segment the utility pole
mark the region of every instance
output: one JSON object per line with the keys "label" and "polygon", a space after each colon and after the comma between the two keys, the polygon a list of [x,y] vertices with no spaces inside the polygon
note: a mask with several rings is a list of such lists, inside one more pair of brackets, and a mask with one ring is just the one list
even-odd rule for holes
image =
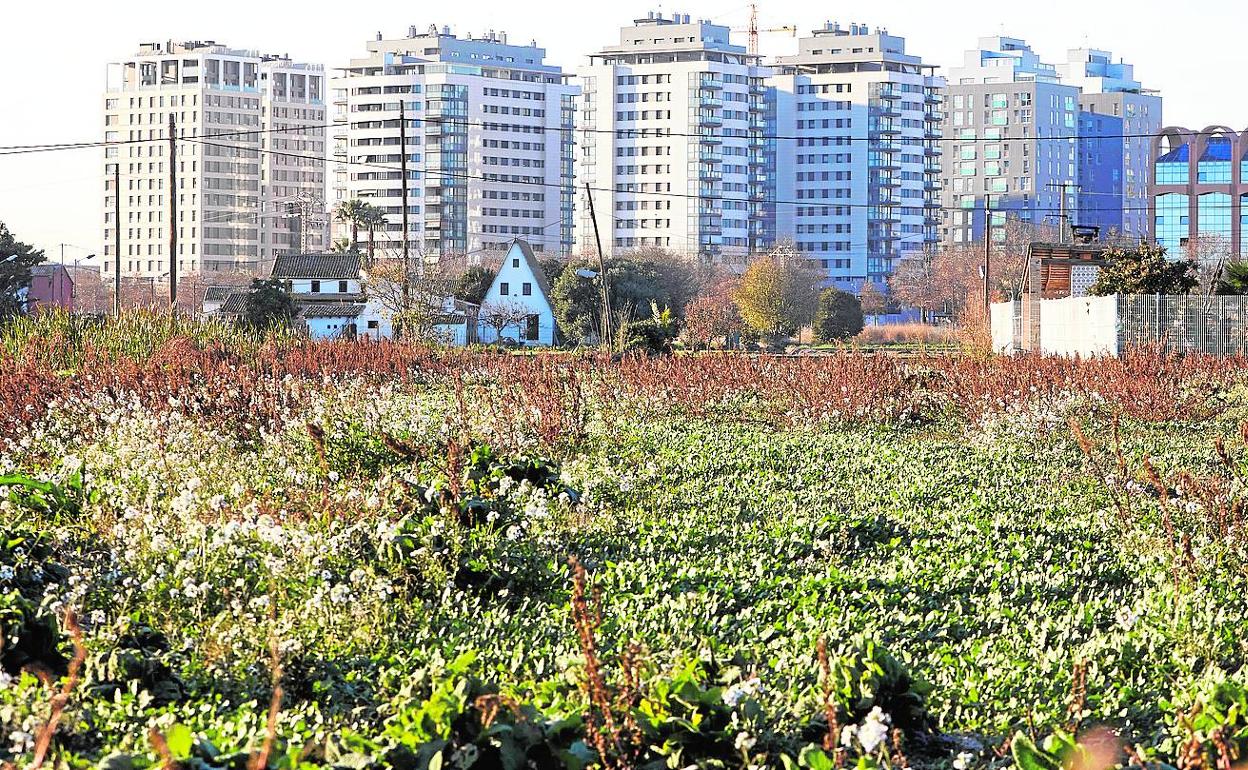
{"label": "utility pole", "polygon": [[983,275],[983,295],[985,311],[990,312],[991,307],[990,286],[991,251],[992,235],[991,208],[991,195],[986,193],[984,204],[985,221],[984,226],[984,252]]}
{"label": "utility pole", "polygon": [[400,164],[402,180],[402,264],[403,273],[402,282],[402,298],[403,310],[405,314],[410,311],[410,293],[409,215],[408,192],[409,186],[407,138],[404,96],[400,93],[400,141],[401,159]]}
{"label": "utility pole", "polygon": [[177,172],[175,115],[172,111],[169,116],[168,127],[169,167],[169,251],[169,288],[170,312],[176,316],[177,310],[178,247],[177,228]]}
{"label": "utility pole", "polygon": [[588,182],[585,182],[585,189],[587,196],[590,214],[593,225],[598,257],[602,312],[602,342],[608,349],[612,349],[611,322],[611,313],[607,272],[603,252],[592,192]]}
{"label": "utility pole", "polygon": [[1050,183],[1046,185],[1047,188],[1060,190],[1059,212],[1059,242],[1064,244],[1068,241],[1069,223],[1070,216],[1067,210],[1067,188],[1073,188],[1080,191],[1080,185],[1070,182],[1062,182],[1060,183]]}
{"label": "utility pole", "polygon": [[121,295],[122,291],[121,272],[121,243],[122,245],[120,215],[121,211],[120,196],[121,191],[120,184],[120,154],[114,166],[114,252],[114,291],[113,312],[115,317],[120,317],[122,305]]}

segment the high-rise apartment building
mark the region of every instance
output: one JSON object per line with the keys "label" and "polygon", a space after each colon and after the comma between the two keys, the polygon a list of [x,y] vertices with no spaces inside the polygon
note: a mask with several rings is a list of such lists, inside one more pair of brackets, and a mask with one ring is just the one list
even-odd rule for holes
{"label": "high-rise apartment building", "polygon": [[[576,89],[559,67],[544,63],[545,51],[534,43],[510,44],[505,33],[490,32],[480,38],[458,37],[447,28],[410,29],[406,38],[368,41],[366,57],[351,60],[332,80],[335,113],[333,185],[335,204],[358,198],[382,209],[387,223],[376,232],[377,248],[396,256],[403,247],[402,210],[407,207],[409,254],[427,258],[505,248],[514,238],[524,238],[536,249],[561,255],[571,252],[573,220],[573,123]],[[408,191],[404,201],[401,162],[407,155]],[[337,237],[349,237],[350,225],[337,222]],[[406,123],[406,146],[401,147],[401,110]]]}
{"label": "high-rise apartment building", "polygon": [[1043,62],[1024,40],[1005,37],[981,38],[978,50],[968,51],[964,65],[949,72],[944,169],[945,239],[956,244],[982,239],[986,198],[990,197],[994,237],[1004,239],[1007,215],[1032,223],[1094,225],[1129,236],[1146,237],[1152,232],[1146,206],[1151,165],[1150,137],[1161,125],[1161,98],[1142,88],[1129,64],[1114,61],[1110,53],[1094,49],[1072,49],[1060,67]]}
{"label": "high-rise apartment building", "polygon": [[[169,234],[170,163],[177,163],[177,267],[179,275],[233,271],[256,273],[277,255],[324,249],[325,126],[324,77],[321,65],[297,63],[286,57],[230,48],[211,42],[145,43],[133,58],[109,65],[105,104],[104,210],[105,276],[114,272],[116,226],[121,228],[121,275],[160,278],[170,273]],[[175,123],[176,157],[169,156],[169,117]],[[120,222],[113,221],[117,194],[120,198]],[[116,168],[120,170],[120,190],[113,189]]]}
{"label": "high-rise apartment building", "polygon": [[736,258],[765,248],[773,239],[769,198],[774,188],[768,170],[768,110],[765,68],[743,47],[730,43],[730,29],[678,13],[669,18],[654,13],[621,30],[618,43],[591,55],[589,64],[579,71],[582,93],[578,122],[578,195],[582,198],[575,227],[578,249],[593,252],[596,238],[585,186],[592,195],[604,252],[617,254],[643,247],[657,247],[709,259]]}
{"label": "high-rise apartment building", "polygon": [[1174,257],[1182,256],[1186,247],[1198,238],[1208,239],[1197,252],[1237,256],[1248,255],[1248,131],[1238,133],[1224,127],[1212,126],[1198,132],[1176,127],[1165,128],[1152,140],[1151,151],[1154,167],[1154,177],[1150,192],[1150,210],[1155,226],[1155,239]]}
{"label": "high-rise apartment building", "polygon": [[933,75],[933,67],[905,51],[905,39],[865,25],[829,23],[799,41],[799,53],[777,58],[769,84],[774,86],[776,139],[776,231],[783,237],[791,236],[802,254],[818,263],[838,286],[854,289],[866,281],[883,283],[900,259],[939,241],[940,132],[943,79]]}
{"label": "high-rise apartment building", "polygon": [[1041,61],[1024,40],[1006,37],[981,38],[978,49],[967,52],[963,66],[950,69],[946,97],[943,197],[944,239],[957,245],[983,239],[986,196],[991,196],[993,238],[1004,239],[1007,212],[1027,223],[1057,222],[1056,216],[1065,211],[1073,216],[1077,207],[1079,88],[1061,82],[1057,68]]}
{"label": "high-rise apartment building", "polygon": [[1078,224],[1099,226],[1103,232],[1115,231],[1130,238],[1150,238],[1153,231],[1149,210],[1149,189],[1152,173],[1152,140],[1162,127],[1162,98],[1155,93],[1146,91],[1134,76],[1134,66],[1123,61],[1114,62],[1111,52],[1093,49],[1071,49],[1067,55],[1067,61],[1057,67],[1063,82],[1080,89],[1079,141],[1076,149],[1079,165]]}

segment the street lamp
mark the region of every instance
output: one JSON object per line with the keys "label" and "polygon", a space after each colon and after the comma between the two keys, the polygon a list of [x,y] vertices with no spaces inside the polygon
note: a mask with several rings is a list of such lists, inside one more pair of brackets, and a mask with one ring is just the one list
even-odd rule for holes
{"label": "street lamp", "polygon": [[153,309],[156,305],[155,294],[155,285],[157,280],[161,280],[169,276],[169,272],[167,271],[158,276],[148,276],[150,297],[150,305]]}
{"label": "street lamp", "polygon": [[80,262],[87,262],[95,258],[96,254],[92,253],[84,257],[73,260],[73,272],[71,276],[71,286],[69,311],[72,315],[75,311],[75,302],[77,286],[77,268]]}

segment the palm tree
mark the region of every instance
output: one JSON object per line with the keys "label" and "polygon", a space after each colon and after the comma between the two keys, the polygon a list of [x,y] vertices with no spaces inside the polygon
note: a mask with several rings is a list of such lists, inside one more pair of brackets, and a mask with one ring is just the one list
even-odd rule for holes
{"label": "palm tree", "polygon": [[386,214],[379,208],[366,203],[365,208],[360,217],[361,225],[367,229],[368,235],[368,264],[373,264],[375,257],[375,233],[378,227],[386,223]]}
{"label": "palm tree", "polygon": [[1239,295],[1248,294],[1248,262],[1235,261],[1227,263],[1216,286],[1216,293],[1222,295]]}
{"label": "palm tree", "polygon": [[360,227],[363,223],[363,217],[368,208],[372,208],[369,203],[356,199],[352,199],[339,204],[334,215],[338,221],[350,223],[351,227],[351,253],[358,253]]}

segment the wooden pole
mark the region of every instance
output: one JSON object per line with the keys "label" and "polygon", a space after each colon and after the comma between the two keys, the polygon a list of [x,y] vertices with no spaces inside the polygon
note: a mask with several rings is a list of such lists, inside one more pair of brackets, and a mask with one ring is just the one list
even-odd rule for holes
{"label": "wooden pole", "polygon": [[178,247],[177,228],[177,172],[175,115],[171,112],[169,116],[168,129],[169,163],[169,179],[170,187],[168,196],[169,208],[169,292],[170,312],[176,315],[177,309]]}
{"label": "wooden pole", "polygon": [[589,210],[593,225],[598,257],[600,286],[602,295],[601,300],[603,312],[602,325],[603,344],[609,349],[613,348],[611,330],[611,313],[607,272],[603,252],[592,192],[587,181],[585,188],[588,200]]}
{"label": "wooden pole", "polygon": [[120,182],[120,153],[114,166],[114,252],[114,290],[113,313],[115,317],[120,317],[122,310],[121,294],[122,290],[121,275],[122,264],[121,253],[122,244],[120,215],[121,211],[120,197],[121,193]]}

